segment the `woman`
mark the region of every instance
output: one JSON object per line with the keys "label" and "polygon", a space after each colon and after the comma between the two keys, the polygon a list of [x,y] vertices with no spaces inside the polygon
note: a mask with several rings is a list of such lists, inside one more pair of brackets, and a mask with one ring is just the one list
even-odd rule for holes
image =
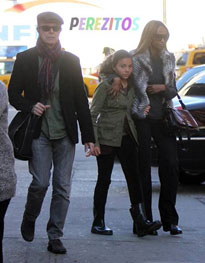
{"label": "woman", "polygon": [[[135,87],[134,87],[136,95],[132,109],[132,112],[138,132],[139,148],[140,173],[142,178],[144,196],[145,209],[148,220],[152,221],[152,211],[151,204],[152,196],[151,173],[151,157],[150,152],[151,136],[154,140],[159,150],[159,176],[161,184],[159,202],[159,209],[164,232],[170,231],[170,235],[182,234],[182,230],[178,226],[179,217],[175,207],[177,191],[178,181],[177,145],[175,136],[169,132],[163,119],[163,108],[166,103],[170,103],[171,99],[176,96],[177,92],[175,82],[175,60],[174,55],[167,50],[166,44],[169,37],[169,33],[167,28],[162,22],[153,20],[147,23],[143,31],[138,47],[130,53],[133,55],[133,72]],[[149,114],[145,115],[143,109],[150,105]],[[152,233],[157,235],[157,232]]]}
{"label": "woman", "polygon": [[115,51],[111,61],[105,61],[102,67],[105,71],[106,65],[108,68],[108,72],[110,72],[110,66],[115,74],[117,74],[120,79],[122,88],[118,96],[114,98],[109,95],[108,91],[110,90],[111,84],[105,80],[98,86],[94,95],[91,107],[91,112],[95,135],[96,142],[95,147],[95,155],[97,156],[98,174],[98,178],[94,194],[94,220],[92,226],[91,232],[97,234],[112,235],[113,231],[106,226],[104,221],[105,207],[109,186],[111,182],[111,175],[114,163],[115,156],[117,155],[122,167],[127,182],[131,206],[130,212],[134,222],[134,233],[138,234],[138,236],[143,236],[149,234],[149,232],[155,231],[161,227],[161,221],[149,222],[145,217],[142,210],[142,197],[139,179],[138,167],[136,163],[137,157],[136,147],[137,145],[137,136],[133,121],[130,115],[130,111],[133,100],[134,93],[129,81],[132,71],[132,59],[130,54],[124,50]]}
{"label": "woman", "polygon": [[4,262],[3,261],[3,250],[2,245],[4,230],[4,219],[10,200],[15,194],[16,182],[16,176],[14,170],[14,160],[13,149],[12,145],[8,136],[8,100],[7,91],[5,85],[0,81],[0,146],[0,202],[0,263]]}

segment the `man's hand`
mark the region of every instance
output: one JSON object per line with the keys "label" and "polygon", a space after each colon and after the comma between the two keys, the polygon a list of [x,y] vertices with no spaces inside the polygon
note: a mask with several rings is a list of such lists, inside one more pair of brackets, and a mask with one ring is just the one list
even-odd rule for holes
{"label": "man's hand", "polygon": [[88,142],[89,143],[85,143],[85,149],[86,157],[88,157],[92,155],[96,156],[95,155],[94,143]]}
{"label": "man's hand", "polygon": [[152,85],[148,85],[147,92],[149,95],[155,94],[161,92],[161,91],[165,91],[166,90],[166,86],[163,84],[154,84]]}
{"label": "man's hand", "polygon": [[40,115],[41,117],[43,113],[49,108],[50,108],[50,105],[45,105],[39,102],[35,104],[32,109],[32,113],[40,117]]}

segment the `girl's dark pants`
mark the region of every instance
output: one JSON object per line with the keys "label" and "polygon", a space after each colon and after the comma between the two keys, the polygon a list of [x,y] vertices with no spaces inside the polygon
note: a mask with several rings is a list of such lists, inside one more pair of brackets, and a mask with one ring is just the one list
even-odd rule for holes
{"label": "girl's dark pants", "polygon": [[151,141],[152,136],[158,148],[159,157],[158,155],[159,163],[158,172],[161,185],[160,190],[159,204],[159,208],[161,219],[163,226],[170,226],[170,224],[178,225],[178,215],[175,207],[178,183],[178,170],[177,149],[177,145],[175,136],[170,134],[170,132],[166,126],[163,121],[157,120],[140,120],[136,122],[136,126],[138,135],[139,145],[139,168],[140,172],[143,191],[144,202],[146,215],[149,220],[152,221],[152,194],[151,171],[151,153],[150,149]]}
{"label": "girl's dark pants", "polygon": [[95,188],[94,197],[94,207],[97,212],[102,218],[104,217],[105,207],[109,186],[111,182],[111,176],[114,164],[115,159],[116,155],[118,158],[125,176],[128,188],[130,200],[131,204],[134,205],[142,202],[142,197],[141,188],[139,180],[138,163],[138,156],[136,144],[129,136],[123,136],[121,147],[112,147],[111,152],[106,154],[102,154],[97,157],[98,171],[98,176],[97,183]]}
{"label": "girl's dark pants", "polygon": [[0,202],[0,263],[3,263],[3,246],[2,246],[4,231],[4,218],[10,201],[10,199],[3,201]]}

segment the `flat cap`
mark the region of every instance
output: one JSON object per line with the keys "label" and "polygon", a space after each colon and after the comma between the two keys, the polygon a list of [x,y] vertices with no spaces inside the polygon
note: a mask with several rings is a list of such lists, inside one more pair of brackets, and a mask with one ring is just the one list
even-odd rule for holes
{"label": "flat cap", "polygon": [[45,12],[38,14],[37,18],[37,22],[38,24],[43,23],[55,23],[60,25],[64,23],[63,19],[57,14],[53,12]]}

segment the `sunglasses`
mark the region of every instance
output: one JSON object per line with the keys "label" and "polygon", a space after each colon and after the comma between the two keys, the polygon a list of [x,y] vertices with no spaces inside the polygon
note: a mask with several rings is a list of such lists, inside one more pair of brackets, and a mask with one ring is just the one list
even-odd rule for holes
{"label": "sunglasses", "polygon": [[169,37],[167,36],[169,35],[159,34],[155,34],[154,39],[158,41],[161,41],[163,38],[165,42],[167,41]]}
{"label": "sunglasses", "polygon": [[54,26],[42,25],[44,26],[40,26],[40,29],[45,32],[49,32],[52,28],[54,32],[59,32],[61,30],[61,26],[58,25]]}

